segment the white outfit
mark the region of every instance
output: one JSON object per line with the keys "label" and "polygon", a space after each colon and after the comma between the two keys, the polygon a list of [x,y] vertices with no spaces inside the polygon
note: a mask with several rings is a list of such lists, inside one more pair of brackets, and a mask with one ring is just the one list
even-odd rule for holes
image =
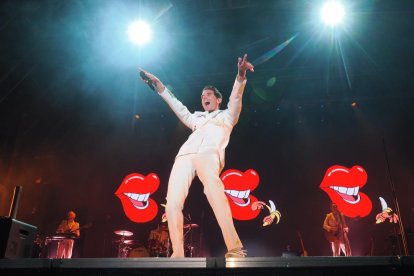
{"label": "white outfit", "polygon": [[159,93],[182,122],[193,131],[187,140],[180,149],[176,157],[170,176],[168,186],[166,212],[172,245],[174,253],[171,257],[184,257],[183,232],[183,218],[182,209],[193,179],[197,174],[204,187],[204,192],[212,208],[221,229],[227,249],[241,248],[242,244],[235,229],[229,205],[224,192],[224,187],[219,175],[224,166],[225,149],[229,142],[231,131],[238,121],[242,105],[242,96],[246,81],[239,82],[236,78],[230,97],[227,109],[210,112],[198,112],[190,113],[186,107],[167,89]]}
{"label": "white outfit", "polygon": [[[58,242],[58,244],[56,258],[71,258],[74,244],[74,240],[72,239],[64,239]],[[79,223],[72,221],[74,222],[68,222],[67,220],[63,220],[58,227],[59,228],[55,231],[58,233],[72,233],[76,236],[80,236],[80,230]]]}
{"label": "white outfit", "polygon": [[74,240],[72,239],[64,239],[60,241],[59,240],[57,251],[56,258],[66,258],[70,259],[72,257],[72,253],[74,244]]}

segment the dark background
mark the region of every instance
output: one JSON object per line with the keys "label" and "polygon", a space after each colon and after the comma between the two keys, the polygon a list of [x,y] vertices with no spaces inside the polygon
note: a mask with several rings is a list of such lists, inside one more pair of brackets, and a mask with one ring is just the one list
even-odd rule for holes
{"label": "dark background", "polygon": [[[263,201],[273,200],[282,214],[281,223],[262,228],[260,220],[268,214],[264,211],[253,221],[235,221],[240,236],[250,256],[280,256],[288,244],[300,251],[298,230],[310,255],[331,255],[330,246],[324,238],[321,227],[330,202],[328,196],[318,188],[326,170],[336,164],[351,167],[358,164],[368,172],[368,184],[362,189],[373,201],[373,210],[369,216],[350,221],[350,238],[354,256],[400,254],[392,241],[398,228],[388,223],[375,225],[375,215],[381,211],[379,196],[384,197],[392,209],[396,208],[392,188],[394,184],[406,232],[411,232],[414,225],[413,207],[414,156],[413,128],[414,114],[413,50],[414,6],[412,1],[364,0],[346,1],[349,13],[342,27],[334,31],[323,26],[319,18],[320,1],[235,1],[188,1],[114,1],[47,0],[43,1],[2,1],[0,5],[0,215],[7,215],[15,185],[24,186],[17,218],[38,227],[41,235],[51,235],[68,210],[74,210],[81,225],[92,223],[92,227],[82,231],[82,238],[78,243],[80,257],[114,257],[114,229],[133,230],[135,239],[145,243],[151,230],[160,223],[161,213],[150,223],[138,224],[129,221],[114,193],[125,176],[133,172],[144,174],[155,172],[161,179],[160,189],[151,197],[164,204],[169,173],[178,149],[190,133],[177,119],[162,100],[138,79],[137,67],[142,67],[157,75],[191,111],[201,110],[200,95],[205,84],[215,85],[223,92],[226,105],[237,70],[236,60],[246,52],[252,61],[291,37],[298,35],[282,52],[260,65],[249,76],[243,99],[243,110],[226,151],[226,167],[244,171],[251,168],[259,173],[261,180],[253,194]],[[194,181],[183,212],[201,227],[193,230],[197,254],[204,256],[222,256],[226,249],[220,231],[198,181]],[[152,43],[140,48],[129,42],[126,33],[127,25],[138,17],[152,22],[154,35]]]}

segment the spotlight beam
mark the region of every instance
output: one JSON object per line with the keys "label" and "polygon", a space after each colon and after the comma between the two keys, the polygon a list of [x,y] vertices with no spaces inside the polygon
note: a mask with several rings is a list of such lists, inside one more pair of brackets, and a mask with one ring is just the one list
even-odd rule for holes
{"label": "spotlight beam", "polygon": [[253,61],[252,63],[255,67],[262,64],[267,61],[269,60],[279,53],[295,38],[296,38],[297,34],[295,35],[286,41],[280,44],[274,48],[270,50],[258,58]]}

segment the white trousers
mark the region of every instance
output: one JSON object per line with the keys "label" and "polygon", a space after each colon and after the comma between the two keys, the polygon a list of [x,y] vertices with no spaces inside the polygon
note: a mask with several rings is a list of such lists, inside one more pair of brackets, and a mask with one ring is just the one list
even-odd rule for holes
{"label": "white trousers", "polygon": [[204,187],[204,192],[219,224],[228,251],[238,247],[242,248],[242,244],[236,231],[234,225],[231,212],[227,198],[224,193],[224,186],[219,176],[221,169],[220,160],[217,153],[199,153],[195,154],[190,154],[177,157],[173,166],[170,176],[168,185],[166,211],[170,235],[173,251],[172,257],[184,257],[183,224],[183,215],[182,210],[192,182],[195,176],[198,176]]}
{"label": "white trousers", "polygon": [[331,241],[331,245],[334,258],[335,257],[337,257],[341,255],[341,250],[345,256],[352,256],[350,245],[349,241],[347,237],[345,237],[332,242]]}
{"label": "white trousers", "polygon": [[74,241],[73,239],[65,239],[63,240],[58,242],[58,245],[56,258],[71,258],[73,249]]}

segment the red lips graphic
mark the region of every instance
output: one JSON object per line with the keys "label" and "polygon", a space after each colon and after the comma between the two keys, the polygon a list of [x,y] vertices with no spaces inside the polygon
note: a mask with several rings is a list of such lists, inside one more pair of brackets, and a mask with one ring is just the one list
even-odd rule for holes
{"label": "red lips graphic", "polygon": [[133,173],[126,176],[115,193],[116,196],[120,199],[126,216],[132,221],[140,223],[151,221],[157,215],[158,209],[157,203],[153,199],[149,198],[159,187],[159,179],[157,175],[153,173],[144,176],[138,173]]}
{"label": "red lips graphic", "polygon": [[360,192],[361,188],[366,185],[367,179],[367,172],[360,166],[356,165],[349,169],[346,167],[338,165],[334,165],[327,170],[323,179],[319,187],[328,194],[332,202],[336,203],[340,212],[349,217],[365,217],[372,211],[372,203],[369,197],[365,194]]}
{"label": "red lips graphic", "polygon": [[222,173],[220,177],[224,185],[225,193],[228,199],[233,218],[239,220],[250,220],[255,218],[260,214],[260,209],[252,210],[251,205],[259,200],[257,198],[250,194],[259,184],[259,176],[257,172],[251,169],[248,170],[243,173],[237,170],[233,169],[229,169]]}

